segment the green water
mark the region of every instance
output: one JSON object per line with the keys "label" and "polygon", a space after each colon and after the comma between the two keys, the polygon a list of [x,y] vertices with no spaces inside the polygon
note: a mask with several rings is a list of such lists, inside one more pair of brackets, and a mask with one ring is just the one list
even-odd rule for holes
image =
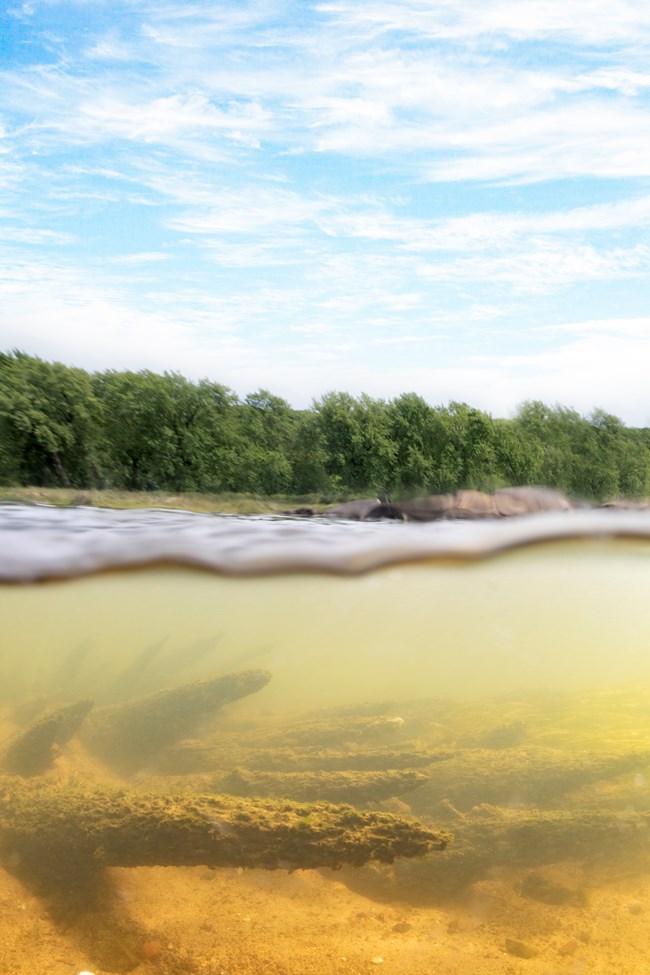
{"label": "green water", "polygon": [[[217,975],[391,972],[569,975],[648,972],[650,879],[650,540],[600,537],[548,542],[481,559],[423,558],[357,574],[297,571],[237,577],[171,564],[0,587],[0,713],[4,770],[0,779],[0,970],[7,973]],[[24,764],[24,736],[37,737],[63,706],[82,699],[95,705],[71,736],[54,738],[38,766]],[[429,851],[395,846],[388,856],[380,834],[422,829]],[[238,691],[205,707],[208,682],[234,674]],[[279,816],[291,832],[276,855],[275,826],[262,818]],[[364,866],[353,866],[362,823],[368,845]]]}
{"label": "green water", "polygon": [[[573,541],[516,551],[494,559],[468,563],[401,565],[350,578],[307,573],[237,579],[180,567],[95,575],[73,580],[1,589],[3,694],[10,697],[73,691],[54,687],[61,671],[77,693],[105,696],[118,677],[151,648],[151,659],[138,675],[139,691],[246,667],[267,667],[274,676],[262,703],[270,707],[323,706],[389,697],[409,699],[421,695],[451,695],[466,698],[540,688],[570,689],[650,679],[650,601],[647,596],[650,567],[650,545],[642,541]],[[89,649],[74,673],[67,678],[64,661],[86,643]]]}

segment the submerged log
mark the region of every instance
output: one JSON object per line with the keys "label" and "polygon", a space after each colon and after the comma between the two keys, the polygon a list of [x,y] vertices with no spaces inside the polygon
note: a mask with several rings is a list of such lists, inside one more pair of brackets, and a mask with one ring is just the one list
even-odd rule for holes
{"label": "submerged log", "polygon": [[361,772],[353,771],[331,772],[325,771],[263,772],[246,769],[237,769],[229,773],[203,777],[171,778],[167,777],[144,783],[145,788],[152,788],[156,791],[180,790],[248,797],[269,798],[273,797],[302,802],[322,801],[355,805],[376,802],[388,798],[400,796],[424,784],[428,776],[413,770],[394,770],[382,772]]}
{"label": "submerged log", "polygon": [[3,769],[10,773],[27,777],[41,774],[51,767],[57,754],[57,749],[69,741],[77,731],[93,706],[93,700],[81,700],[49,712],[36,720],[27,728],[16,736],[7,746],[0,762]]}
{"label": "submerged log", "polygon": [[570,858],[579,860],[606,859],[618,860],[632,856],[636,858],[642,853],[646,861],[650,853],[650,812],[625,811],[621,812],[548,811],[508,812],[486,806],[480,808],[455,830],[457,852],[466,859],[472,855],[478,859],[489,860],[490,864],[523,864],[531,866],[560,861]]}
{"label": "submerged log", "polygon": [[[440,855],[420,860],[400,860],[389,870],[356,873],[344,871],[344,882],[368,896],[387,898],[420,905],[439,903],[486,876],[495,867],[515,867],[522,870],[537,869],[567,861],[605,870],[612,867],[616,875],[647,871],[650,860],[650,812],[618,812],[516,811],[484,806],[467,817],[459,815],[453,830],[453,842]],[[569,894],[577,904],[581,901],[581,892],[579,888]]]}
{"label": "submerged log", "polygon": [[122,704],[103,708],[97,711],[84,736],[85,742],[97,755],[120,771],[128,774],[151,763],[164,747],[191,735],[224,705],[253,693],[266,685],[271,678],[271,673],[261,670],[249,670],[212,679],[200,680]]}
{"label": "submerged log", "polygon": [[169,748],[157,764],[157,770],[164,774],[185,774],[215,771],[228,768],[245,767],[249,769],[282,772],[309,771],[385,771],[399,769],[419,769],[450,758],[453,753],[418,750],[401,752],[390,749],[368,749],[358,750],[320,749],[316,747],[276,748],[244,748],[235,744],[207,743],[192,738]]}
{"label": "submerged log", "polygon": [[336,868],[343,864],[359,866],[371,860],[389,863],[400,857],[418,857],[445,848],[450,835],[391,815],[320,803],[308,805],[285,801],[242,799],[228,796],[139,794],[126,791],[86,790],[41,782],[32,786],[8,779],[0,791],[0,852],[37,871],[84,873],[106,866],[190,866],[304,869],[326,867]]}
{"label": "submerged log", "polygon": [[476,810],[476,814],[454,825],[454,843],[440,863],[427,866],[422,872],[430,882],[439,882],[439,889],[471,882],[495,866],[518,866],[527,868],[561,862],[569,859],[587,863],[605,863],[633,865],[645,870],[650,856],[650,812],[578,812],[556,811],[507,812],[485,806]]}
{"label": "submerged log", "polygon": [[381,714],[373,714],[365,716],[326,716],[301,720],[274,728],[263,728],[248,734],[239,735],[232,740],[241,747],[292,749],[298,747],[308,747],[346,749],[351,747],[357,749],[364,747],[369,748],[406,739],[410,729],[409,723],[401,716]]}
{"label": "submerged log", "polygon": [[521,805],[553,805],[559,797],[576,789],[632,771],[643,771],[650,763],[650,751],[638,751],[620,754],[571,753],[539,748],[503,752],[481,749],[468,749],[436,766],[424,788],[417,795],[414,805],[418,815],[438,810],[438,803],[447,799],[453,806],[465,811],[483,803],[506,806]]}

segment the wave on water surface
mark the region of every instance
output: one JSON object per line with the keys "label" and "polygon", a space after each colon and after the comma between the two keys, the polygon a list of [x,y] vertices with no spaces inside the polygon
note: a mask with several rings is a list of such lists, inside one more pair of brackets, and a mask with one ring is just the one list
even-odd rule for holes
{"label": "wave on water surface", "polygon": [[86,507],[61,508],[10,503],[0,505],[0,579],[9,582],[26,582],[157,563],[183,564],[229,575],[254,575],[298,571],[355,574],[394,564],[423,561],[476,560],[518,547],[565,540],[620,538],[650,539],[650,514],[646,512],[600,510],[545,513],[512,518],[418,524],[407,523],[310,520],[272,516],[239,516],[195,513],[168,509],[115,510]]}

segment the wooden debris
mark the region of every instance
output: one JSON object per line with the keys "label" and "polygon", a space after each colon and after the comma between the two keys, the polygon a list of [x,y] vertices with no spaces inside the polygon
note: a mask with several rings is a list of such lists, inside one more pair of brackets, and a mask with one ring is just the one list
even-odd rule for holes
{"label": "wooden debris", "polygon": [[205,742],[199,739],[189,739],[170,747],[157,763],[157,772],[179,775],[239,767],[278,772],[307,771],[360,771],[384,771],[402,769],[421,769],[438,762],[447,760],[454,755],[451,751],[432,751],[415,749],[407,751],[397,751],[391,748],[335,749],[323,749],[313,746],[290,748],[248,748],[231,740]]}
{"label": "wooden debris", "polygon": [[[229,773],[198,777],[167,777],[156,780],[150,784],[158,791],[188,790],[247,797],[280,798],[301,802],[323,801],[356,805],[377,802],[390,797],[399,796],[423,785],[427,780],[427,776],[414,770],[396,770],[381,772],[361,772],[353,771],[331,772],[325,771],[263,772],[246,769],[236,769]],[[150,787],[147,780],[144,787]]]}
{"label": "wooden debris", "polygon": [[283,801],[200,795],[161,795],[59,786],[42,780],[32,785],[6,778],[0,789],[0,852],[38,873],[90,873],[106,866],[193,866],[303,869],[363,864],[370,861],[389,863],[400,857],[419,857],[445,848],[450,835],[389,814],[359,811],[348,806],[336,806],[325,803],[301,804]]}
{"label": "wooden debris", "polygon": [[172,689],[163,691],[122,704],[98,709],[84,736],[85,743],[105,761],[127,775],[153,762],[164,747],[191,735],[224,705],[253,693],[266,685],[271,678],[271,673],[261,670],[250,670],[212,679],[195,681]]}
{"label": "wooden debris", "polygon": [[484,803],[503,806],[552,805],[559,796],[592,783],[613,778],[626,772],[643,770],[650,764],[650,751],[638,751],[608,754],[563,752],[541,748],[504,750],[470,749],[460,751],[452,758],[436,766],[426,785],[417,796],[416,812],[420,814],[436,809],[442,800],[448,800],[454,807],[463,811]]}
{"label": "wooden debris", "polygon": [[27,777],[41,774],[49,769],[53,763],[58,749],[73,737],[93,706],[92,700],[81,700],[46,713],[37,719],[27,728],[16,736],[6,747],[1,763],[3,769],[11,774]]}

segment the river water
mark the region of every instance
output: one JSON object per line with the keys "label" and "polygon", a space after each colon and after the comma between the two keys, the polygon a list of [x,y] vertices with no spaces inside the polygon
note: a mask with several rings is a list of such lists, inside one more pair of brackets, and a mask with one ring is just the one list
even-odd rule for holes
{"label": "river water", "polygon": [[[0,505],[0,710],[8,813],[0,808],[0,970],[15,973],[204,973],[447,972],[647,972],[650,840],[650,516],[642,512],[583,511],[481,522],[406,524],[218,516],[159,510],[131,511]],[[212,854],[171,855],[174,836],[146,856],[151,837],[129,834],[129,853],[115,853],[101,826],[87,824],[84,811],[58,835],[61,810],[46,804],[37,831],[14,825],[13,794],[37,811],[47,790],[71,810],[88,806],[87,789],[100,789],[112,823],[137,796],[187,797],[160,813],[167,823],[190,798],[205,794],[308,804],[301,827],[321,856],[325,842],[309,811],[323,801],[421,826],[448,839],[445,850],[385,862],[371,851],[366,866],[350,867],[350,842],[335,872],[307,864],[308,847],[269,863],[211,859]],[[89,712],[73,733],[42,744],[64,708],[84,701]],[[93,842],[93,869],[80,862],[70,876],[59,866],[73,857],[67,827]],[[77,896],[91,882],[102,896]]]}

